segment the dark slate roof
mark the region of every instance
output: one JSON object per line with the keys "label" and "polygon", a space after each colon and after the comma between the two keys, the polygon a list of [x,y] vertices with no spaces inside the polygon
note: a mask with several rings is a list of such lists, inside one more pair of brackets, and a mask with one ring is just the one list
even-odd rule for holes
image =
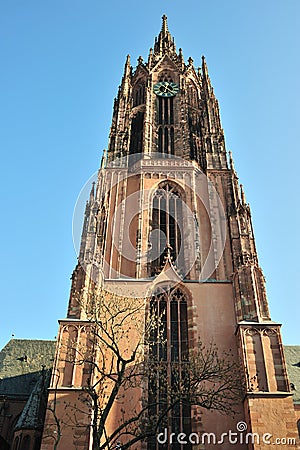
{"label": "dark slate roof", "polygon": [[287,368],[288,373],[292,392],[294,393],[293,398],[294,402],[300,402],[300,346],[284,346],[284,352],[286,360]]}
{"label": "dark slate roof", "polygon": [[40,377],[42,368],[48,369],[52,368],[56,343],[55,341],[32,340],[22,339],[11,339],[8,343],[0,352],[0,395],[23,397],[25,398],[29,396]]}
{"label": "dark slate roof", "polygon": [[42,429],[45,414],[47,399],[47,390],[49,386],[51,374],[51,369],[43,370],[34,388],[31,393],[29,398],[19,418],[15,427],[15,430],[26,429],[26,430],[31,429],[37,430],[38,429]]}

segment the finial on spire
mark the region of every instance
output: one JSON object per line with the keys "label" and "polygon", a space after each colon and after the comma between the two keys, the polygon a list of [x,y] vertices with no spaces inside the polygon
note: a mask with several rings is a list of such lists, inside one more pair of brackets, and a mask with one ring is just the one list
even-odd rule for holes
{"label": "finial on spire", "polygon": [[167,255],[171,258],[171,252],[173,249],[171,245],[169,244],[171,243],[167,243],[166,246],[167,251]]}
{"label": "finial on spire", "polygon": [[119,90],[118,94],[119,96],[122,91],[123,95],[127,95],[128,93],[130,79],[132,71],[132,69],[130,63],[130,55],[128,54],[126,58],[126,61],[124,69],[124,74],[122,80],[121,86],[119,86]]}
{"label": "finial on spire", "polygon": [[180,64],[182,71],[184,68],[184,59],[182,49],[183,48],[179,48],[178,59],[178,63]]}
{"label": "finial on spire", "polygon": [[235,171],[234,163],[232,155],[232,153],[233,152],[229,151],[229,155],[230,169],[233,171]]}
{"label": "finial on spire", "polygon": [[164,257],[164,265],[166,266],[168,262],[172,265],[173,265],[173,259],[171,253],[173,249],[171,245],[167,242],[165,249],[166,247],[166,253]]}
{"label": "finial on spire", "polygon": [[206,62],[205,56],[202,56],[202,75],[204,83],[209,94],[213,94],[213,90],[208,72],[208,68]]}
{"label": "finial on spire", "polygon": [[202,72],[203,76],[208,76],[208,70],[205,57],[206,56],[202,55]]}
{"label": "finial on spire", "polygon": [[168,28],[167,17],[165,14],[162,17],[162,31],[165,35],[168,31]]}
{"label": "finial on spire", "polygon": [[150,68],[152,67],[153,55],[153,50],[154,49],[150,48],[148,59],[148,67]]}
{"label": "finial on spire", "polygon": [[95,182],[92,182],[92,187],[90,193],[90,202],[93,202],[94,201],[95,191]]}
{"label": "finial on spire", "polygon": [[188,61],[189,66],[192,66],[194,61],[192,57],[190,57],[189,56]]}
{"label": "finial on spire", "polygon": [[130,59],[130,55],[128,54],[126,58],[126,61],[124,71],[124,77],[126,77],[130,75],[131,70]]}
{"label": "finial on spire", "polygon": [[246,205],[246,200],[244,191],[243,186],[244,185],[240,184],[241,196],[242,204],[245,205]]}
{"label": "finial on spire", "polygon": [[107,151],[105,148],[103,151],[103,155],[101,161],[101,169],[105,168],[106,167],[107,159]]}

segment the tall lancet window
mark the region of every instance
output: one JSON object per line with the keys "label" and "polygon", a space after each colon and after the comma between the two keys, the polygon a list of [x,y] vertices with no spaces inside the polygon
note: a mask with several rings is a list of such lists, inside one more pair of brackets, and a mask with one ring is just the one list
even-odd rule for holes
{"label": "tall lancet window", "polygon": [[183,193],[177,184],[167,181],[160,184],[153,197],[152,206],[152,211],[151,230],[149,240],[150,247],[148,263],[150,276],[154,276],[160,272],[164,266],[166,257],[169,251],[175,266],[179,272],[184,272],[184,254],[182,242],[183,223],[182,219],[183,213],[182,209]]}
{"label": "tall lancet window", "polygon": [[[180,288],[169,289],[161,288],[155,292],[150,301],[150,316],[157,320],[157,328],[153,331],[150,339],[149,352],[150,371],[148,388],[149,416],[155,420],[161,416],[160,427],[158,433],[168,429],[168,437],[172,432],[177,436],[183,432],[188,436],[191,432],[191,409],[187,398],[182,393],[181,385],[187,386],[185,366],[188,360],[188,325],[187,298]],[[171,446],[167,443],[163,445],[158,443],[155,436],[148,441],[148,450],[175,449],[187,449],[191,447],[187,444],[183,446],[174,440]]]}

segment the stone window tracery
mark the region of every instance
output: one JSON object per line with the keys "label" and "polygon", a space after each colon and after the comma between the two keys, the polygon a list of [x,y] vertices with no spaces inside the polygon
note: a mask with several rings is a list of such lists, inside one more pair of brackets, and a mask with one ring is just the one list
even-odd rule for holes
{"label": "stone window tracery", "polygon": [[182,235],[182,199],[183,193],[177,184],[167,181],[160,184],[153,197],[152,204],[152,215],[150,239],[150,248],[149,257],[150,275],[153,276],[159,273],[162,269],[165,263],[165,259],[169,250],[172,260],[178,269],[182,269],[184,260],[183,256]]}
{"label": "stone window tracery", "polygon": [[[172,400],[172,395],[175,395],[176,387],[185,376],[184,364],[188,359],[188,327],[187,298],[184,292],[180,288],[176,287],[171,289],[165,288],[160,288],[155,291],[150,300],[150,316],[157,318],[159,326],[152,332],[149,354],[150,361],[157,363],[158,371],[154,370],[149,377],[148,401],[151,406],[150,413],[154,417],[162,413],[167,408]],[[177,435],[182,432],[189,434],[191,431],[191,411],[190,404],[186,401],[180,401],[167,413],[161,424],[161,430],[170,425],[170,431]],[[158,444],[154,437],[148,444],[148,450],[155,450],[168,448]],[[181,445],[174,442],[171,449],[181,449]],[[188,444],[183,447],[189,449]],[[170,386],[171,388],[171,399],[170,396]]]}

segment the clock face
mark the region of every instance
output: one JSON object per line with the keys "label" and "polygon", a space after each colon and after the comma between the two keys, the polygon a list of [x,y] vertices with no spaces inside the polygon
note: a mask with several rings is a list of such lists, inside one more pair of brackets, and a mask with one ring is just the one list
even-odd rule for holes
{"label": "clock face", "polygon": [[156,95],[164,97],[172,97],[176,95],[179,91],[179,87],[176,83],[164,81],[162,82],[158,82],[158,83],[154,85],[153,90]]}

